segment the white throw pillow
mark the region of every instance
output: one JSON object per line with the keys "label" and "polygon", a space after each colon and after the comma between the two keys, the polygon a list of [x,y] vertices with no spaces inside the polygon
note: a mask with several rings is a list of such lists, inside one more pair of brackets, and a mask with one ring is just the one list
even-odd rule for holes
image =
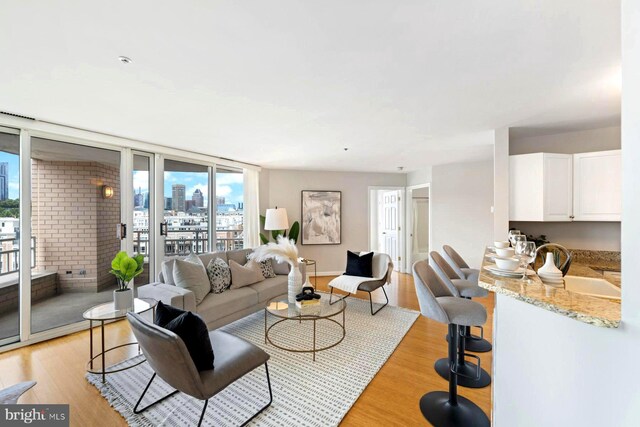
{"label": "white throw pillow", "polygon": [[173,267],[173,278],[176,286],[189,290],[195,294],[196,304],[200,304],[210,291],[211,288],[208,276],[206,270],[201,261],[199,263],[191,262],[184,260],[175,260]]}
{"label": "white throw pillow", "polygon": [[199,257],[192,253],[187,256],[183,258],[179,257],[174,257],[164,260],[161,265],[161,270],[163,277],[164,283],[170,285],[175,285],[175,282],[173,278],[173,271],[174,263],[176,259],[181,259],[185,261],[200,264],[204,267],[204,265]]}
{"label": "white throw pillow", "polygon": [[262,281],[264,278],[261,271],[260,264],[252,260],[243,266],[233,260],[230,260],[229,265],[231,272],[231,278],[232,280],[230,289],[236,289]]}
{"label": "white throw pillow", "polygon": [[231,271],[229,266],[222,258],[214,258],[207,264],[207,272],[211,288],[211,292],[215,294],[221,293],[229,287],[231,283]]}

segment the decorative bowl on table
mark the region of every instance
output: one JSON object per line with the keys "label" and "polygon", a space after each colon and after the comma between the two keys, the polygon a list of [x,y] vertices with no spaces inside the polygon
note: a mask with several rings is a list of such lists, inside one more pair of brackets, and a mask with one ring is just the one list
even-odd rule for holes
{"label": "decorative bowl on table", "polygon": [[505,258],[510,258],[514,256],[515,252],[516,251],[512,248],[496,248],[496,253],[498,257]]}
{"label": "decorative bowl on table", "polygon": [[497,267],[503,270],[511,271],[515,271],[519,266],[520,262],[518,259],[514,258],[506,258],[496,257],[495,256],[494,261],[495,262]]}

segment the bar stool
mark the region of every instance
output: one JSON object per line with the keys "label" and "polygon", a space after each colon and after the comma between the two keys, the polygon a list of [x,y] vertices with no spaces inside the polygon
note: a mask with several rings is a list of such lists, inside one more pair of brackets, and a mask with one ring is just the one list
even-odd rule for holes
{"label": "bar stool", "polygon": [[445,254],[445,257],[451,266],[461,278],[471,281],[477,284],[478,282],[480,271],[479,269],[470,268],[468,264],[464,260],[451,246],[447,245],[443,245],[443,250]]}
{"label": "bar stool", "polygon": [[[458,372],[465,374],[458,381],[459,385],[471,388],[483,388],[487,386],[491,383],[491,378],[487,371],[481,369],[473,363],[466,362],[462,354],[467,350],[471,351],[467,346],[467,342],[475,342],[469,339],[470,330],[470,326],[462,326],[462,332],[463,338],[459,340],[460,353],[458,360]],[[443,270],[451,269],[444,259],[436,252],[431,252],[430,257],[432,268],[453,296],[469,299],[473,296],[481,296],[486,295],[487,291],[475,285],[468,281],[460,279],[452,279]],[[450,363],[447,358],[443,358],[436,361],[435,365],[435,369],[438,374],[445,379],[449,379],[450,369]],[[479,378],[474,378],[474,372],[480,372]],[[448,334],[445,339],[450,342],[450,335]],[[454,274],[451,270],[450,274]]]}
{"label": "bar stool", "polygon": [[[444,426],[459,427],[478,426],[489,426],[490,422],[486,414],[474,403],[468,399],[457,394],[458,379],[467,376],[458,370],[459,366],[460,352],[459,342],[465,342],[460,339],[461,327],[482,325],[486,322],[487,316],[486,310],[481,304],[465,299],[453,296],[449,288],[429,265],[426,260],[416,262],[413,266],[413,274],[415,287],[419,302],[421,314],[435,321],[448,324],[449,333],[452,338],[448,345],[448,358],[450,365],[449,392],[437,391],[426,393],[420,400],[420,409],[424,417],[432,424],[437,427]],[[478,370],[480,370],[480,360],[476,355],[465,354],[462,349],[462,359],[466,356],[478,358]]]}
{"label": "bar stool", "polygon": [[[443,281],[452,283],[455,288],[459,291],[459,296],[464,298],[483,297],[488,296],[488,290],[478,287],[476,279],[475,283],[469,280],[461,279],[459,275],[454,270],[450,264],[435,250],[430,253],[430,264],[439,275]],[[481,336],[471,335],[470,328],[465,328],[465,343],[467,350],[480,353],[492,351],[492,344],[483,338],[483,329],[481,326]]]}

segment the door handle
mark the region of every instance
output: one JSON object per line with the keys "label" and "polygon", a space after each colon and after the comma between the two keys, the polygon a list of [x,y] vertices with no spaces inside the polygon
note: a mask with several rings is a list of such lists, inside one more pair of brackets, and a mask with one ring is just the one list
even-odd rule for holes
{"label": "door handle", "polygon": [[167,221],[165,221],[160,223],[160,235],[163,236],[167,236],[168,226]]}

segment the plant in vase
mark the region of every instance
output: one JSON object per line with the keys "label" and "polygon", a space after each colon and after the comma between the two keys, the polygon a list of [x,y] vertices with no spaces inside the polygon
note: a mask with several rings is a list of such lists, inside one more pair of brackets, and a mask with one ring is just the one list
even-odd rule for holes
{"label": "plant in vase", "polygon": [[302,290],[302,275],[299,268],[299,263],[298,250],[294,241],[279,235],[277,238],[277,243],[270,243],[257,247],[249,257],[257,262],[261,262],[272,258],[279,262],[285,262],[289,264],[291,268],[288,277],[288,300],[291,304],[296,302],[296,297]]}
{"label": "plant in vase", "polygon": [[129,309],[133,307],[133,290],[128,287],[131,280],[143,272],[144,256],[139,254],[131,257],[124,251],[120,251],[112,260],[110,273],[116,277],[118,284],[118,289],[114,290],[114,309],[119,310]]}

